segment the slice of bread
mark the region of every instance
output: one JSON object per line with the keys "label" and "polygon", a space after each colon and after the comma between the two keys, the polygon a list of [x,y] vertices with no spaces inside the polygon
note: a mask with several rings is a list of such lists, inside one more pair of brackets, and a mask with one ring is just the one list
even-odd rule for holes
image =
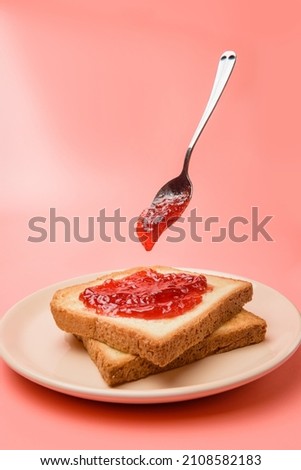
{"label": "slice of bread", "polygon": [[266,331],[266,322],[259,317],[245,310],[242,310],[201,342],[191,347],[169,364],[162,368],[141,357],[121,352],[108,346],[101,342],[88,338],[80,338],[90,357],[96,365],[104,380],[111,386],[116,386],[128,382],[133,381],[155,374],[183,366],[213,354],[221,353],[260,342],[264,340]]}
{"label": "slice of bread", "polygon": [[[92,308],[87,308],[79,298],[80,294],[88,287],[99,285],[109,278],[119,279],[146,268],[140,267],[104,275],[93,281],[59,290],[54,295],[51,302],[51,310],[55,321],[58,327],[67,332],[101,341],[118,350],[140,356],[162,367],[170,362],[181,354],[187,349],[200,341],[241,310],[244,304],[252,299],[252,286],[250,282],[217,276],[206,275],[208,284],[213,287],[213,290],[204,294],[201,303],[184,314],[172,318],[150,319],[105,316],[98,313]],[[155,266],[153,269],[161,273],[180,272],[184,271],[169,267]]]}

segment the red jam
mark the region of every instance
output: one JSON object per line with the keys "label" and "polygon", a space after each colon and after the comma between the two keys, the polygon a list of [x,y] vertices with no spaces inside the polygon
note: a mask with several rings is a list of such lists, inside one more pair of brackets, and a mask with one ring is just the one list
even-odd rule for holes
{"label": "red jam", "polygon": [[144,210],[141,214],[137,222],[136,228],[136,232],[140,241],[146,250],[150,251],[161,235],[168,227],[175,223],[184,211],[189,202],[189,198],[187,198],[186,194],[180,194],[179,196],[170,198],[165,197],[155,204],[151,205],[150,208]]}
{"label": "red jam", "polygon": [[151,269],[146,269],[120,279],[109,279],[105,281],[100,285],[87,288],[80,295],[80,300],[84,303],[86,307],[95,309],[97,313],[108,316],[131,317],[147,319],[158,319],[175,317],[184,313],[196,306],[202,301],[202,295],[213,289],[207,285],[207,281],[206,276],[187,273],[173,273],[163,274]]}

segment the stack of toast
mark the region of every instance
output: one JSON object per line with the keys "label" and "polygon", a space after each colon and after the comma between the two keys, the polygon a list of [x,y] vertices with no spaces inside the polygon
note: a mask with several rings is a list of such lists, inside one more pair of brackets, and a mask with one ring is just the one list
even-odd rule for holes
{"label": "stack of toast", "polygon": [[[247,281],[206,274],[207,283],[212,288],[203,295],[202,302],[181,315],[170,318],[150,319],[130,317],[107,316],[97,313],[95,309],[86,307],[79,297],[86,288],[99,285],[110,279],[121,279],[145,268],[138,267],[132,269],[106,274],[90,282],[57,290],[51,301],[51,310],[57,326],[61,329],[76,336],[83,344],[102,376],[109,386],[116,386],[148,376],[183,366],[212,354],[221,353],[260,342],[264,340],[267,326],[265,320],[244,309],[245,304],[251,300],[253,292],[252,284]],[[187,271],[163,266],[156,266],[151,268],[159,273],[179,273]]]}

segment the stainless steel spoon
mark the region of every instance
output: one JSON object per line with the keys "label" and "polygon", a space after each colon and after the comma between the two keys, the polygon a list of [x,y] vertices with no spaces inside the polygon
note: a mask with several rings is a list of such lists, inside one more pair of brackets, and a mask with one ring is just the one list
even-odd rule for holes
{"label": "stainless steel spoon", "polygon": [[138,219],[137,226],[137,233],[140,240],[147,250],[151,249],[163,231],[175,222],[181,216],[188,204],[192,196],[192,184],[188,173],[188,169],[191,155],[196,143],[211,115],[228,81],[236,61],[236,54],[232,51],[226,51],[220,56],[216,75],[212,90],[206,107],[202,117],[192,137],[186,153],[183,168],[180,175],[166,183],[157,193],[149,208],[144,210]]}

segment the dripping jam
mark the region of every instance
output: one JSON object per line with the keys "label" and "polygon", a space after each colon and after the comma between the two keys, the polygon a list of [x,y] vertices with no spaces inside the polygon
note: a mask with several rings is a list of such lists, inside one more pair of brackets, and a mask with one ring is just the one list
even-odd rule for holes
{"label": "dripping jam", "polygon": [[84,303],[86,307],[95,309],[96,313],[108,316],[131,317],[147,319],[158,319],[175,317],[184,313],[191,309],[200,303],[204,294],[212,289],[207,283],[207,278],[203,275],[183,272],[179,273],[160,273],[150,268],[135,273],[120,279],[108,279],[98,286],[93,286],[85,289],[80,295],[80,300]]}
{"label": "dripping jam", "polygon": [[147,251],[151,250],[163,232],[170,226],[175,223],[184,211],[190,201],[186,194],[179,194],[178,196],[168,197],[164,197],[161,199],[156,200],[156,202],[142,212],[138,219],[136,227],[136,232],[139,239],[142,244]]}

